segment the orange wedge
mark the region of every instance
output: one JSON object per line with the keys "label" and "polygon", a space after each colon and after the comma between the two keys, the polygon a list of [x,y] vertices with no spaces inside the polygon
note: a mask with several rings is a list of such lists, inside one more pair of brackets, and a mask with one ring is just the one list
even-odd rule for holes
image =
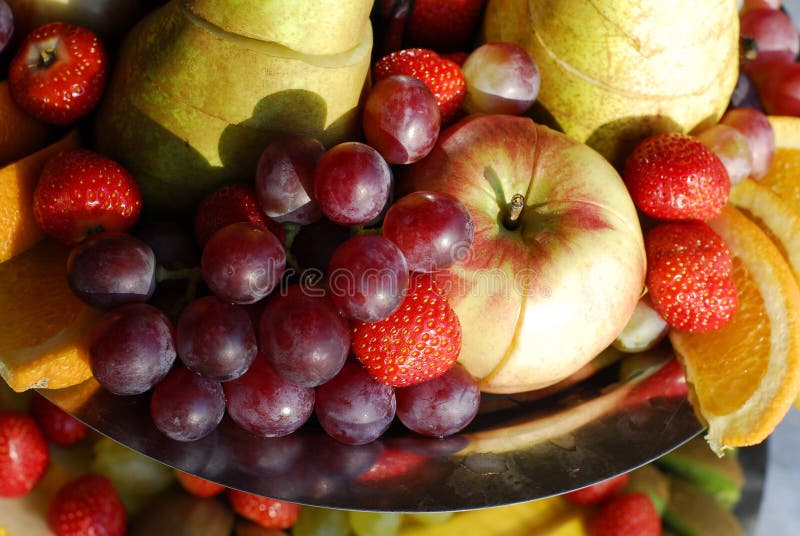
{"label": "orange wedge", "polygon": [[800,392],[800,288],[788,263],[779,249],[761,228],[730,204],[719,217],[709,223],[726,241],[734,255],[734,277],[739,295],[739,308],[730,323],[717,332],[697,334],[674,330],[669,334],[672,345],[685,367],[687,379],[691,386],[690,396],[697,413],[708,425],[707,439],[712,449],[719,454],[730,448],[756,444],[764,440],[783,418]]}
{"label": "orange wedge", "polygon": [[0,264],[0,367],[0,375],[12,389],[18,392],[33,388],[61,388],[78,384],[92,376],[88,361],[88,341],[100,314],[76,298],[67,284],[65,269],[68,249],[50,240],[46,239],[24,253]]}
{"label": "orange wedge", "polygon": [[55,141],[61,130],[55,127],[38,121],[20,109],[11,96],[7,81],[0,81],[0,166],[4,166],[38,150]]}
{"label": "orange wedge", "polygon": [[47,160],[58,150],[77,147],[79,143],[78,131],[73,131],[57,142],[7,166],[0,168],[0,263],[26,250],[46,236],[36,223],[33,214],[33,194],[41,172]]}

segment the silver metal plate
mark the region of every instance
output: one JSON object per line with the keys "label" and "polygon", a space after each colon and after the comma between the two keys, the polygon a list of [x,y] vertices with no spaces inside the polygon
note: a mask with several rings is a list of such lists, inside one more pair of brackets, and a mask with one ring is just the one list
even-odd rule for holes
{"label": "silver metal plate", "polygon": [[558,392],[483,396],[481,411],[473,423],[459,435],[441,440],[419,437],[396,425],[378,441],[362,446],[345,446],[328,437],[314,421],[299,432],[283,438],[259,438],[241,430],[227,416],[212,435],[192,443],[175,442],[162,435],[149,421],[149,395],[126,397],[110,395],[93,380],[72,388],[41,393],[104,435],[165,464],[230,487],[270,497],[311,505],[361,510],[423,512],[475,509],[538,499],[574,490],[648,463],[697,435],[703,429],[685,396],[640,395],[646,371],[622,383],[617,364],[593,371],[591,376]]}

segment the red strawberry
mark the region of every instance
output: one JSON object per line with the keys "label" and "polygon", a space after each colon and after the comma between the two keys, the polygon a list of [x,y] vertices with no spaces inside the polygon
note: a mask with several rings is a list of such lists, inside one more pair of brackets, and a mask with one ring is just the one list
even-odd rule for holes
{"label": "red strawberry", "polygon": [[452,61],[441,57],[434,51],[420,48],[411,48],[394,52],[382,58],[375,63],[373,70],[376,81],[398,74],[412,76],[424,82],[434,94],[441,113],[442,123],[446,124],[454,119],[458,113],[466,95],[466,83],[460,67]]}
{"label": "red strawberry", "polygon": [[287,529],[295,523],[300,513],[300,505],[293,503],[264,497],[228,488],[228,498],[232,508],[236,513],[266,528]]}
{"label": "red strawberry", "polygon": [[10,64],[8,76],[11,94],[20,107],[37,119],[59,125],[69,125],[87,114],[99,101],[105,88],[108,68],[108,59],[102,43],[95,33],[87,29],[60,22],[53,22],[37,28],[28,35]]}
{"label": "red strawberry", "polygon": [[727,202],[731,187],[729,176],[720,158],[696,138],[676,133],[667,133],[648,137],[637,145],[626,161],[623,176],[636,207],[653,218],[665,220],[709,220],[718,215]]}
{"label": "red strawberry", "polygon": [[717,330],[730,321],[738,306],[738,299],[732,275],[732,253],[721,237],[706,224],[701,222],[679,222],[659,225],[651,229],[644,238],[647,261],[646,285],[654,308],[670,326],[676,329],[695,332],[707,332]]}
{"label": "red strawberry", "polygon": [[49,451],[44,437],[34,420],[26,415],[10,412],[0,413],[0,482],[0,497],[15,497],[25,495],[31,491],[43,476],[49,461]]}
{"label": "red strawberry", "polygon": [[30,413],[39,425],[46,440],[60,446],[69,446],[81,440],[86,436],[88,429],[84,424],[55,405],[41,395],[34,394],[30,406]]}
{"label": "red strawberry", "polygon": [[179,470],[175,470],[174,472],[178,481],[185,490],[195,496],[205,498],[214,496],[222,492],[226,487]]}
{"label": "red strawberry", "polygon": [[91,233],[102,231],[126,231],[136,223],[141,213],[142,201],[140,189],[133,176],[116,162],[87,149],[70,149],[57,152],[45,165],[34,193],[34,216],[40,227],[48,234],[68,245],[73,245],[83,240]]}
{"label": "red strawberry", "polygon": [[458,318],[444,296],[434,285],[431,276],[419,274],[413,278],[407,295],[398,310],[385,319],[370,323],[355,322],[352,347],[355,354],[367,370],[380,382],[397,387],[412,385],[440,376],[453,366],[457,359],[461,348],[462,333]]}
{"label": "red strawberry", "polygon": [[202,201],[195,212],[195,236],[200,244],[204,245],[215,232],[232,223],[243,222],[249,222],[263,229],[268,229],[283,243],[285,239],[285,232],[282,226],[264,214],[258,202],[254,187],[250,185],[237,184],[222,187],[210,193]]}
{"label": "red strawberry", "polygon": [[47,514],[48,525],[56,536],[81,536],[91,534],[110,536],[123,536],[126,529],[126,510],[112,482],[104,476],[93,474],[86,474],[69,482],[60,489],[50,502]]}
{"label": "red strawberry", "polygon": [[479,23],[487,0],[415,0],[406,32],[408,41],[414,45],[430,48],[439,51],[447,52],[458,50],[471,49],[475,39]]}
{"label": "red strawberry", "polygon": [[629,473],[624,473],[619,475],[566,494],[563,496],[570,502],[577,505],[590,505],[597,504],[609,498],[614,495],[626,485],[630,477]]}
{"label": "red strawberry", "polygon": [[661,518],[651,499],[645,493],[626,493],[612,498],[605,502],[590,520],[589,525],[589,536],[660,536],[662,529]]}

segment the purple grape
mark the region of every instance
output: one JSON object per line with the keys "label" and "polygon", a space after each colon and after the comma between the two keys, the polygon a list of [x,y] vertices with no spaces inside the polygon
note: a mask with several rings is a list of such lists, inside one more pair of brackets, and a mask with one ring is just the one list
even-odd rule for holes
{"label": "purple grape", "polygon": [[329,264],[328,277],[329,289],[331,298],[347,317],[365,322],[374,322],[387,317],[399,307],[403,300],[409,283],[409,272],[407,263],[400,249],[387,238],[377,235],[360,235],[349,239],[336,249]]}
{"label": "purple grape", "polygon": [[474,225],[468,210],[459,200],[449,194],[437,192],[418,191],[405,196],[394,203],[386,214],[383,226],[383,235],[395,243],[401,249],[412,272],[433,272],[448,268],[457,261],[462,260],[467,256],[474,239]]}
{"label": "purple grape", "polygon": [[201,265],[203,278],[212,292],[223,300],[241,304],[253,303],[265,297],[277,286],[285,269],[286,256],[282,245],[273,233],[246,222],[232,223],[218,231],[209,239],[202,252]]}
{"label": "purple grape", "polygon": [[411,430],[423,435],[442,438],[457,433],[470,423],[477,413],[480,402],[480,391],[474,378],[461,366],[456,364],[443,375],[428,381],[405,387],[396,389],[397,407],[397,416],[404,425]]}
{"label": "purple grape", "polygon": [[759,96],[758,89],[752,79],[743,72],[739,72],[737,83],[730,97],[730,107],[735,108],[744,107],[748,107],[763,111]]}
{"label": "purple grape", "polygon": [[314,179],[314,193],[321,210],[331,221],[346,226],[367,224],[378,217],[389,200],[392,183],[392,173],[388,164],[378,152],[368,145],[357,142],[346,142],[334,146],[323,155],[316,167]]}
{"label": "purple grape", "polygon": [[14,21],[13,12],[5,0],[0,0],[0,52],[1,54],[10,41],[14,31]]}
{"label": "purple grape", "polygon": [[259,348],[276,373],[285,380],[304,387],[314,387],[327,381],[339,372],[346,360],[350,349],[350,331],[348,322],[339,312],[333,302],[319,290],[296,285],[289,288],[286,293],[270,299],[261,316],[258,342]]}
{"label": "purple grape", "polygon": [[278,437],[292,433],[305,423],[313,411],[315,395],[314,389],[299,386],[282,379],[271,367],[263,356],[259,355],[244,375],[223,385],[227,399],[227,409],[230,416],[240,427],[256,435],[268,437]]}
{"label": "purple grape", "polygon": [[463,64],[462,69],[467,87],[467,94],[464,106],[469,113],[505,114],[518,115],[528,110],[538,96],[540,85],[540,72],[535,61],[526,50],[515,44],[507,42],[495,42],[484,44],[472,51]]}
{"label": "purple grape", "polygon": [[437,140],[441,124],[439,108],[434,95],[426,85],[416,78],[404,75],[393,75],[379,81],[372,88],[365,102],[362,118],[364,134],[368,143],[380,153],[389,164],[408,164],[419,160],[429,153]]}
{"label": "purple grape", "polygon": [[193,372],[207,378],[222,382],[237,378],[247,371],[257,354],[257,345],[256,338],[249,314],[240,306],[225,302],[213,295],[196,300],[188,305],[181,314],[176,327],[176,342],[178,355],[184,364]]}
{"label": "purple grape", "polygon": [[396,400],[393,388],[377,381],[355,359],[347,362],[340,372],[333,379],[318,387],[316,392],[315,413],[321,425],[328,435],[343,443],[353,445],[365,444],[380,437],[390,425],[394,417],[396,409]]}
{"label": "purple grape", "polygon": [[209,435],[217,427],[225,413],[225,396],[220,382],[198,376],[184,367],[178,367],[169,373],[165,379],[155,387],[151,399],[150,410],[152,419],[156,427],[167,436],[177,441],[195,441]]}
{"label": "purple grape", "polygon": [[156,264],[154,252],[145,242],[124,233],[108,232],[92,236],[75,247],[70,253],[67,263],[67,275],[69,284],[74,293],[82,300],[93,307],[106,310],[125,304],[145,302],[151,298],[156,288]]}
{"label": "purple grape", "polygon": [[309,136],[296,135],[285,137],[267,146],[261,155],[256,172],[255,190],[261,207],[268,216],[279,222],[292,222],[304,225],[318,220],[321,216],[320,209],[313,195],[314,169],[326,149],[319,141]]}
{"label": "purple grape", "polygon": [[165,377],[174,363],[176,356],[173,327],[165,315],[154,307],[147,304],[131,304],[111,311],[95,335],[90,345],[90,365],[93,375],[102,386],[111,392],[120,395],[136,395],[147,391]]}

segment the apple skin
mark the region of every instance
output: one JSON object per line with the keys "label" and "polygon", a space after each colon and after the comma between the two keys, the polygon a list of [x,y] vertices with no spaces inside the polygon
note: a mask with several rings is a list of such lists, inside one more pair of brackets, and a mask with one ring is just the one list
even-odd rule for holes
{"label": "apple skin", "polygon": [[[420,190],[444,191],[458,198],[469,210],[475,225],[474,244],[465,259],[436,276],[461,322],[464,337],[459,361],[477,378],[484,392],[512,393],[544,388],[574,373],[612,343],[630,319],[643,289],[646,264],[642,235],[637,213],[621,178],[604,158],[587,146],[527,118],[502,115],[469,116],[442,133],[430,155],[407,169],[400,184],[404,193]],[[509,230],[503,223],[506,206],[516,192],[526,197],[517,229]]]}

